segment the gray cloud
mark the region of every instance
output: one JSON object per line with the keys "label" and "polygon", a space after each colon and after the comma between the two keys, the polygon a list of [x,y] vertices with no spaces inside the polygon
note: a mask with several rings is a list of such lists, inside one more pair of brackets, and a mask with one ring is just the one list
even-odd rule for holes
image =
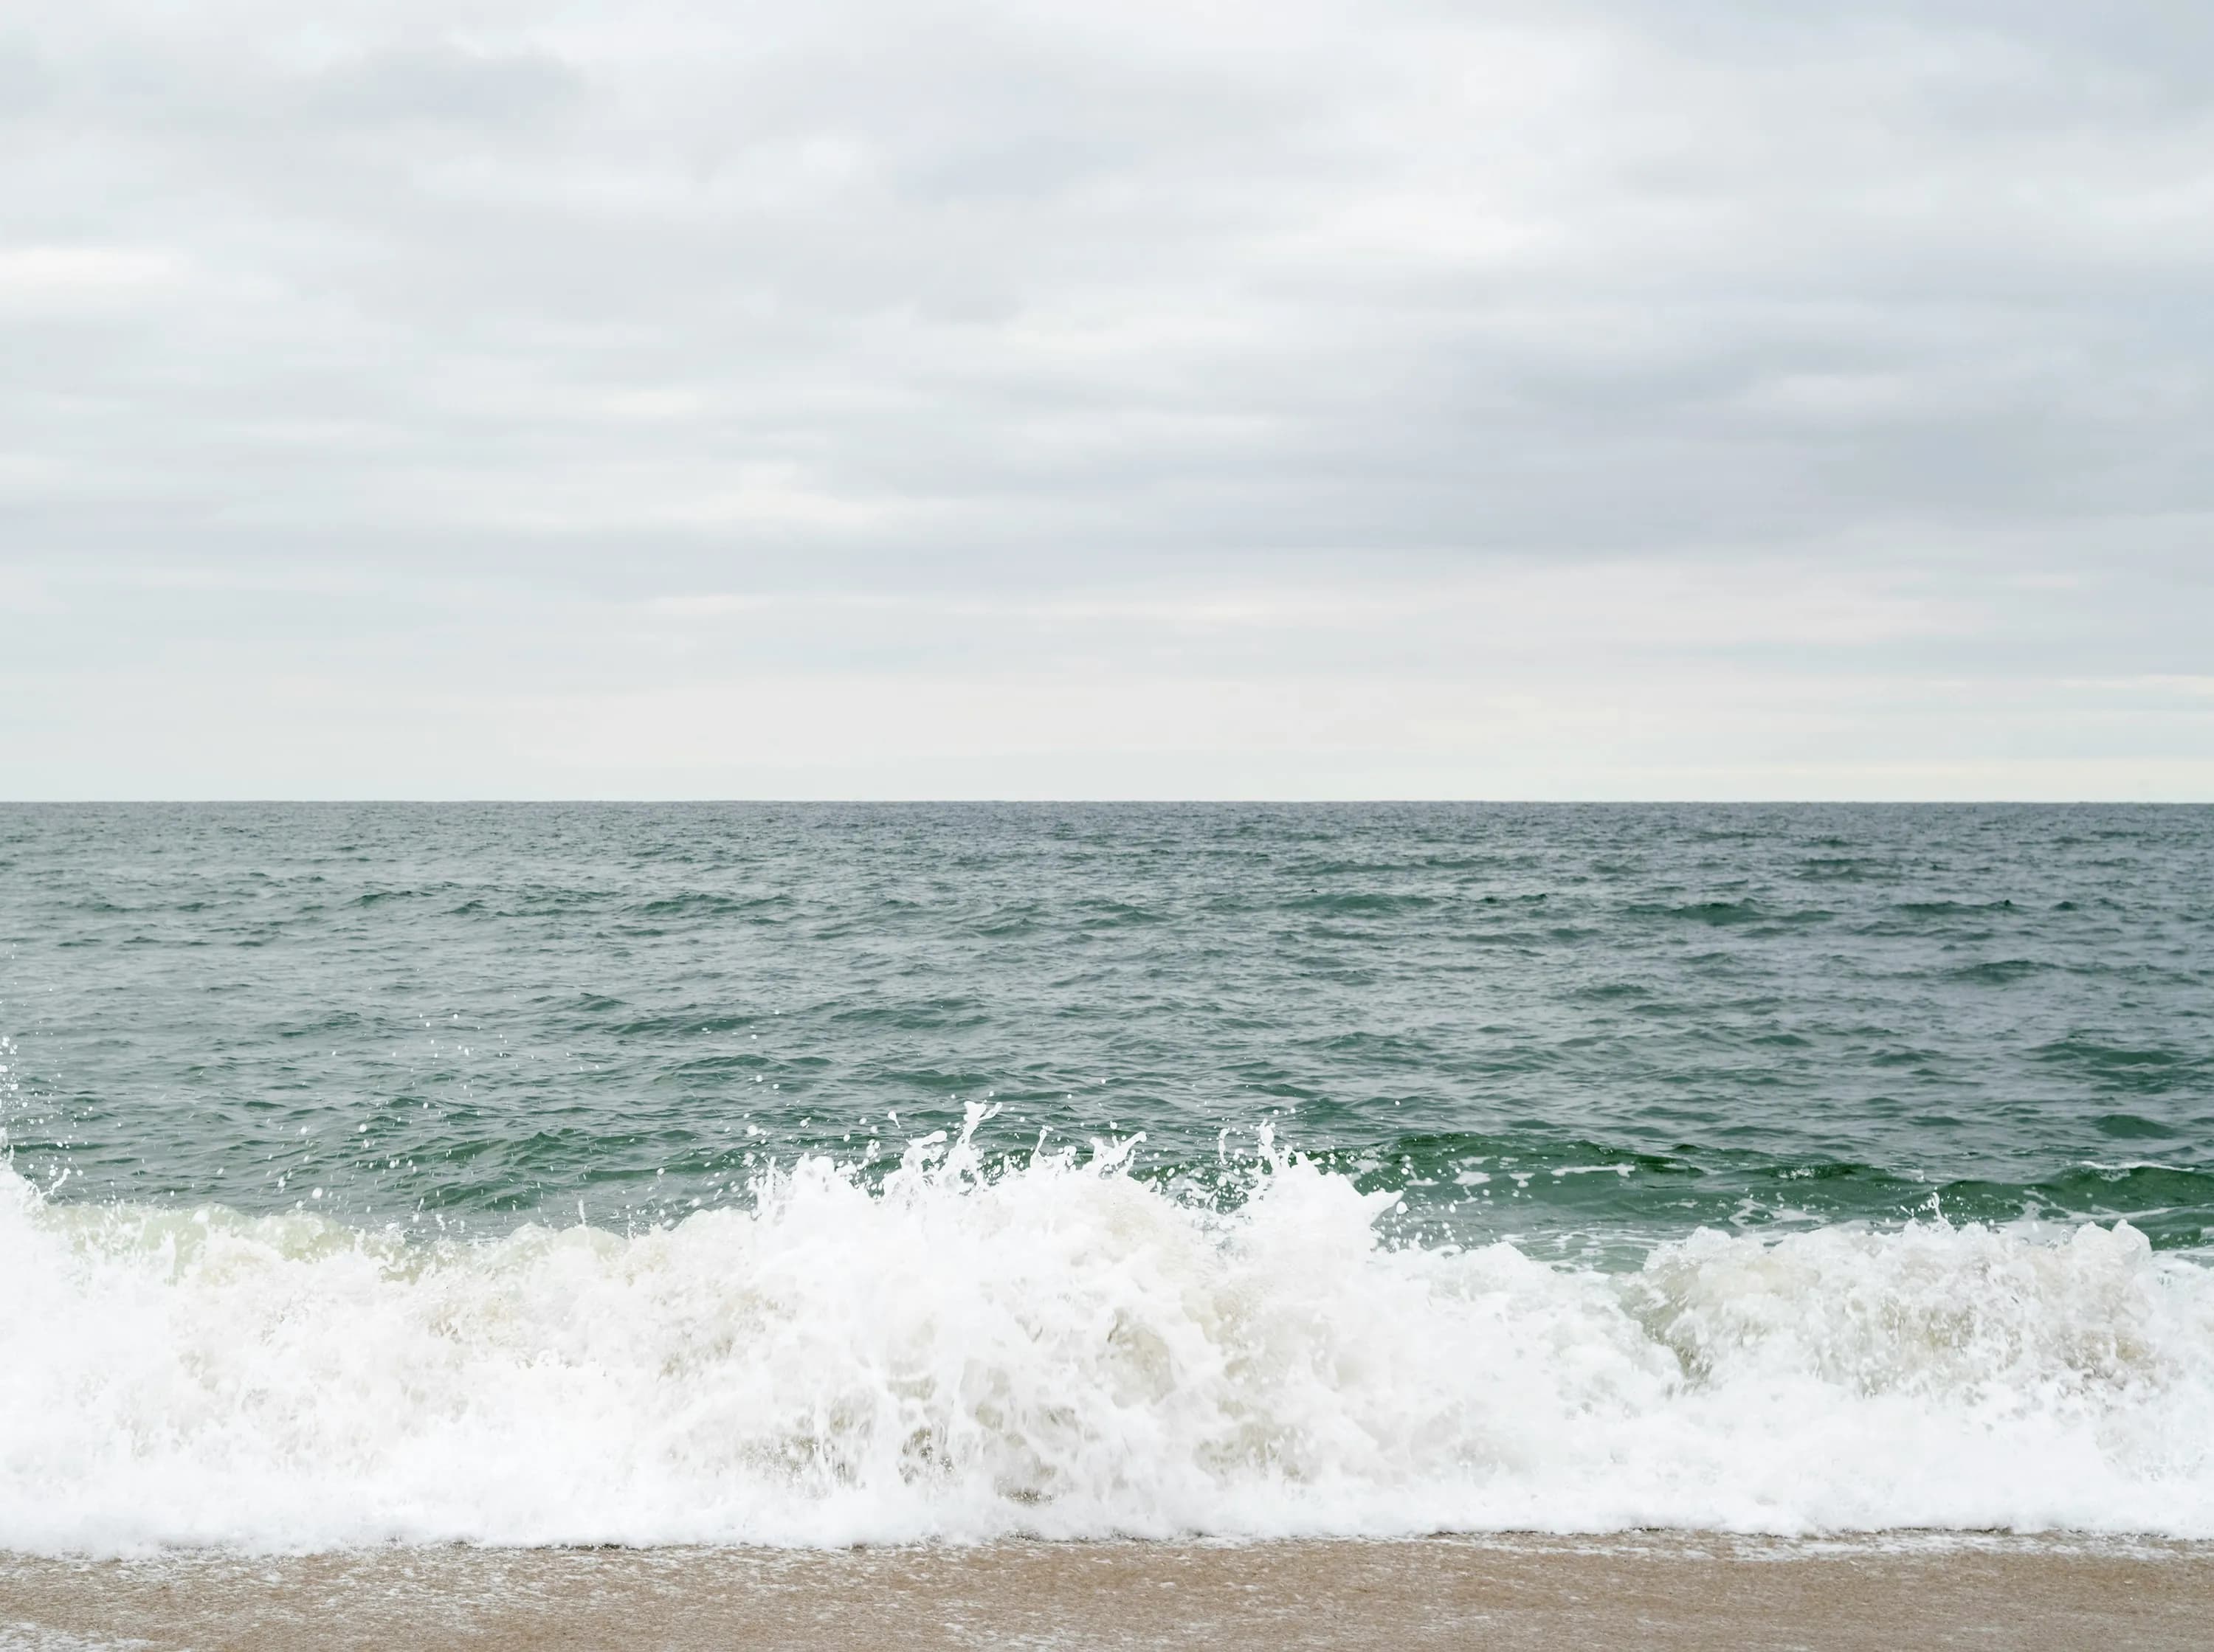
{"label": "gray cloud", "polygon": [[[2214,793],[2206,644],[2214,485],[2214,35],[2199,7],[1924,1],[1824,17],[1747,4],[1123,7],[327,6],[222,0],[188,10],[35,3],[0,43],[0,605],[12,741],[24,789],[664,789],[1057,787],[1093,754],[1115,790],[1207,773],[1205,753],[1270,747],[1225,683],[1371,704],[1367,767],[1333,747],[1246,764],[1240,786],[1587,790],[2133,788]],[[804,704],[869,704],[855,683],[906,684],[970,726],[910,730],[911,757],[872,755],[859,710],[822,722],[819,765],[745,743],[712,713],[780,680]],[[979,712],[948,684],[1081,680],[1101,706],[1182,695],[1189,724],[1071,710],[1069,748]],[[676,729],[654,767],[562,763],[558,726],[640,695]],[[144,719],[150,696],[236,731],[175,762]],[[1800,735],[1747,735],[1715,707],[1731,692],[1801,708]],[[1538,763],[1467,709],[1536,695]],[[1607,707],[1673,710],[1631,753],[1591,734]],[[399,719],[393,680],[437,714]]]}

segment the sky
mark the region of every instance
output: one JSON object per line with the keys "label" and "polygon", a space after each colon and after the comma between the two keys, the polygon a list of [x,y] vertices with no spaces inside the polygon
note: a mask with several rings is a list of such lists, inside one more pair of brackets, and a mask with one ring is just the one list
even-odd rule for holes
{"label": "sky", "polygon": [[0,16],[0,797],[733,797],[2214,798],[2214,8],[2197,0],[1876,0],[1848,8],[1683,0],[1507,4],[865,0],[17,3]]}

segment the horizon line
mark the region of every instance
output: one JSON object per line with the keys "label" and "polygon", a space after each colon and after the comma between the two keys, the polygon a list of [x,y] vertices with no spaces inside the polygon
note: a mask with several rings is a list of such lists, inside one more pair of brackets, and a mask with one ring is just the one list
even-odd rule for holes
{"label": "horizon line", "polygon": [[1412,796],[1222,797],[1159,796],[70,796],[0,798],[0,808],[360,806],[458,807],[604,806],[892,807],[1368,807],[1388,806],[1545,808],[1760,807],[1770,808],[2214,808],[2214,800],[2183,797],[1815,797],[1717,796],[1581,797]]}

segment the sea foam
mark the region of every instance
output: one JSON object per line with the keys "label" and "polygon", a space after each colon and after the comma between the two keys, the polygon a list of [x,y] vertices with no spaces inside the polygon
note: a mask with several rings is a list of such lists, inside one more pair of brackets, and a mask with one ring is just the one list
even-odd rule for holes
{"label": "sea foam", "polygon": [[0,1171],[0,1547],[108,1554],[197,1543],[292,1550],[384,1541],[836,1544],[1004,1536],[1394,1534],[1431,1531],[1693,1527],[1782,1533],[1900,1527],[2075,1528],[2214,1537],[2214,1271],[2153,1251],[2127,1226],[2042,1234],[1928,1222],[1884,1232],[1838,1228],[1768,1238],[1707,1231],[1654,1248],[1640,1271],[1612,1275],[1538,1263],[1504,1243],[1465,1252],[1386,1245],[1373,1225],[1391,1198],[1281,1154],[1234,1210],[1186,1204],[1132,1176],[1115,1150],[985,1167],[963,1137],[918,1143],[880,1185],[818,1157],[762,1177],[748,1204],[627,1237],[584,1226],[429,1245],[309,1216],[50,1202]]}

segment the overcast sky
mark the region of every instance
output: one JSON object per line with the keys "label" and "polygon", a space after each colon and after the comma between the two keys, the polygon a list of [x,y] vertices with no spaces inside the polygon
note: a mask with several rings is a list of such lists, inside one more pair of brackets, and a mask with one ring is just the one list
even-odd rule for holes
{"label": "overcast sky", "polygon": [[0,18],[0,796],[1970,796],[2214,798],[2214,8],[2202,0],[1905,0],[1834,8],[1702,0],[1507,5],[811,0],[810,4],[20,0]]}

